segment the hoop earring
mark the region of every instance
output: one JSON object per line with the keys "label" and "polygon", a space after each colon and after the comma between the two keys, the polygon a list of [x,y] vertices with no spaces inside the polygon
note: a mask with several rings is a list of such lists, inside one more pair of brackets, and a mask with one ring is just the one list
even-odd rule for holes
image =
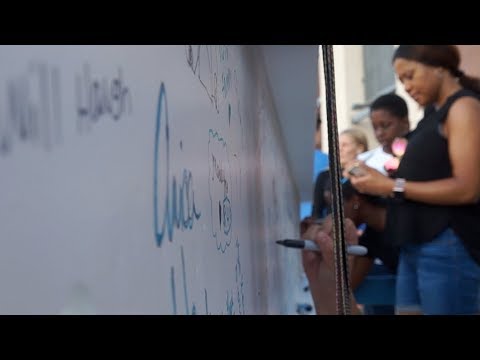
{"label": "hoop earring", "polygon": [[356,210],[358,210],[360,206],[359,203],[354,203],[353,205],[353,209]]}

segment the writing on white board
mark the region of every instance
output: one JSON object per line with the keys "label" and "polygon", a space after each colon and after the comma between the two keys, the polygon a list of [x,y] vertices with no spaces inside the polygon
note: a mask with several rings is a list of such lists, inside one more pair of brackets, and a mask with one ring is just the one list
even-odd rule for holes
{"label": "writing on white board", "polygon": [[88,63],[83,66],[82,74],[77,74],[75,81],[75,85],[77,105],[77,130],[81,133],[91,131],[92,124],[98,122],[102,116],[108,116],[117,122],[127,111],[131,115],[132,109],[132,104],[131,95],[129,89],[124,83],[122,75],[122,69],[118,67],[117,76],[110,80],[105,77],[101,78],[92,77],[90,65]]}
{"label": "writing on white board", "polygon": [[153,182],[154,188],[154,207],[153,211],[154,217],[154,232],[157,246],[161,246],[165,233],[171,242],[173,238],[174,227],[181,230],[192,229],[195,221],[201,217],[201,212],[197,209],[193,184],[193,175],[191,171],[187,169],[183,169],[180,182],[175,175],[170,176],[170,136],[168,110],[166,89],[164,83],[161,83],[157,106],[155,134],[154,161],[154,178]]}
{"label": "writing on white board", "polygon": [[[235,266],[235,283],[232,289],[226,289],[225,294],[225,311],[219,312],[223,314],[233,315],[238,314],[245,314],[244,276],[241,265],[240,256],[240,245],[237,238],[235,247],[236,246],[237,252]],[[186,263],[183,246],[180,246],[182,292],[183,302],[185,311],[184,314],[191,315],[197,315],[199,310],[189,291],[188,285],[188,278],[186,268]],[[172,306],[172,314],[176,315],[180,313],[178,309],[177,298],[177,288],[175,280],[175,269],[172,265],[170,269],[170,279]],[[204,305],[200,308],[204,309],[204,314],[211,315],[208,305],[208,293],[206,287],[203,290],[203,299]]]}
{"label": "writing on white board", "polygon": [[227,64],[229,57],[229,47],[225,45],[186,45],[186,56],[187,62],[192,71],[198,78],[215,109],[219,113],[223,105],[223,101],[227,98],[232,85],[232,79],[233,75],[231,69]]}
{"label": "writing on white board", "polygon": [[48,151],[62,142],[61,107],[61,101],[60,76],[58,67],[42,62],[31,61],[25,73],[11,78],[7,83],[5,101],[0,107],[0,155],[6,156],[12,152],[16,143],[30,144],[34,146],[39,146]]}
{"label": "writing on white board", "polygon": [[231,173],[228,152],[228,148],[225,139],[216,131],[209,129],[209,136],[208,148],[209,160],[209,193],[211,205],[212,234],[216,241],[216,248],[222,252],[225,252],[227,247],[230,246],[232,236],[231,232],[232,220],[231,190],[228,185],[231,184]]}

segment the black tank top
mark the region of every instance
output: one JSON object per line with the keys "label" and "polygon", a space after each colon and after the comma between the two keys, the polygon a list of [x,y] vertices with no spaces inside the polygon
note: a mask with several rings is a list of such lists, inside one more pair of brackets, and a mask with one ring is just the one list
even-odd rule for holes
{"label": "black tank top", "polygon": [[[418,244],[431,241],[450,226],[462,240],[471,256],[480,264],[480,204],[456,206],[447,206],[433,205],[406,200],[399,202],[394,200],[388,205],[386,230],[388,238],[393,240],[394,244],[400,246],[404,244]],[[443,106],[436,111],[432,111],[421,120],[414,131],[409,134],[407,148],[398,169],[397,177],[404,178],[408,181],[430,181],[452,177],[452,170],[449,156],[447,139],[441,135],[441,128],[445,121],[451,105],[459,98],[465,96],[471,96],[479,99],[479,96],[470,90],[462,89],[449,97]]]}

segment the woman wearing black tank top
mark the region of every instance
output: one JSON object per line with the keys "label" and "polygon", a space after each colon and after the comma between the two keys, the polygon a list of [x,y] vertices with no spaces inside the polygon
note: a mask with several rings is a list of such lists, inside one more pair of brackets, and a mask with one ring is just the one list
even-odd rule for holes
{"label": "woman wearing black tank top", "polygon": [[457,47],[453,45],[400,45],[394,53],[393,64],[396,74],[408,93],[419,105],[434,109],[428,112],[408,138],[408,145],[397,172],[397,179],[388,178],[377,171],[362,165],[368,174],[351,178],[351,182],[359,192],[389,197],[386,226],[387,238],[402,248],[397,273],[396,306],[398,314],[475,314],[479,312],[480,272],[480,80],[467,76],[459,70],[460,56]]}

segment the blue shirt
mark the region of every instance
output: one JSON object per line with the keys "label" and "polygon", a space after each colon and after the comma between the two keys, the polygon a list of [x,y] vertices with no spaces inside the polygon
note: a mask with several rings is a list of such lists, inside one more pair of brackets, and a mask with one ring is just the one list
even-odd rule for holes
{"label": "blue shirt", "polygon": [[313,182],[315,182],[317,177],[320,172],[327,169],[329,165],[329,161],[328,156],[327,154],[320,150],[315,150],[314,153]]}

